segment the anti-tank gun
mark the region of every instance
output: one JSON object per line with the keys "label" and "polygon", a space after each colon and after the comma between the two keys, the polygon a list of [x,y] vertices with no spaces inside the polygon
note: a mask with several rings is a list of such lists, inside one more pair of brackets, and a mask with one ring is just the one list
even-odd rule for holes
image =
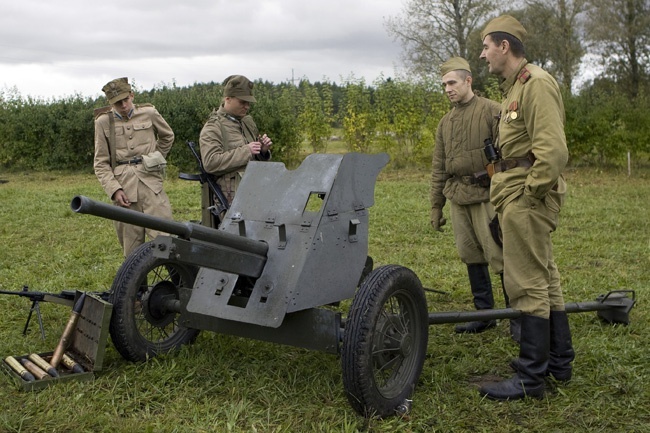
{"label": "anti-tank gun", "polygon": [[[345,386],[351,403],[359,413],[383,416],[402,410],[412,393],[421,371],[426,351],[428,320],[425,296],[420,281],[412,271],[404,267],[391,265],[372,270],[372,260],[368,255],[368,210],[374,203],[374,186],[379,172],[388,162],[387,154],[367,155],[353,153],[344,155],[311,154],[296,170],[289,171],[279,162],[250,162],[223,224],[217,229],[194,224],[169,221],[77,196],[70,203],[73,210],[169,233],[141,246],[128,256],[116,275],[111,291],[113,310],[109,332],[117,349],[127,360],[141,361],[194,340],[199,330],[207,330],[333,353],[341,353]],[[344,327],[340,312],[327,306],[355,297]]]}
{"label": "anti-tank gun", "polygon": [[[379,172],[388,163],[388,155],[331,155],[315,154],[308,157],[297,170],[289,171],[279,162],[250,162],[231,206],[219,228],[164,220],[78,196],[70,203],[74,212],[91,214],[168,233],[136,249],[120,267],[109,293],[114,306],[109,329],[115,347],[127,360],[142,361],[193,341],[201,329],[342,355],[343,382],[350,404],[363,416],[383,416],[406,413],[426,356],[429,324],[519,317],[520,312],[510,309],[468,312],[428,313],[423,286],[414,272],[404,266],[388,265],[374,269],[368,253],[369,208],[374,204],[374,185]],[[628,323],[635,293],[615,292],[600,298],[595,302],[566,305],[571,312],[596,311],[605,321]],[[353,298],[347,318],[329,306]]]}

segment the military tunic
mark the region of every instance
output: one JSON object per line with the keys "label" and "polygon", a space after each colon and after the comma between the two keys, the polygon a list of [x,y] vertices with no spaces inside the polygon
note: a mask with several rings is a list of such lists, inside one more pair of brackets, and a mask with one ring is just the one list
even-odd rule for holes
{"label": "military tunic", "polygon": [[482,171],[487,163],[484,151],[484,140],[488,138],[495,140],[498,115],[500,108],[499,104],[486,98],[475,96],[466,103],[457,104],[441,120],[437,129],[432,165],[433,169],[431,179],[430,197],[432,208],[443,209],[447,199],[451,202],[452,222],[456,245],[461,260],[467,264],[489,263],[494,272],[498,273],[502,272],[503,264],[501,249],[495,242],[490,233],[488,224],[495,214],[493,207],[489,201],[489,188],[475,183],[474,173]]}
{"label": "military tunic", "polygon": [[568,161],[568,152],[564,130],[565,114],[559,86],[553,77],[545,71],[523,59],[514,74],[506,79],[500,86],[504,97],[501,108],[498,139],[503,160],[523,158],[532,153],[533,167],[516,167],[493,175],[491,189],[491,200],[498,212],[503,234],[503,245],[505,286],[513,308],[547,319],[551,310],[564,310],[564,303],[560,285],[560,276],[553,258],[551,234],[556,228],[566,189],[562,173]]}
{"label": "military tunic", "polygon": [[258,141],[259,131],[252,117],[248,114],[242,118],[238,118],[227,113],[223,106],[213,111],[202,129],[199,142],[202,160],[205,169],[208,173],[213,174],[227,199],[231,204],[247,165],[250,160],[270,160],[270,153],[253,155],[247,145],[248,143]]}
{"label": "military tunic", "polygon": [[[149,104],[135,105],[130,118],[123,118],[113,110],[100,114],[95,120],[95,142],[94,171],[102,187],[111,199],[117,190],[122,189],[131,203],[130,209],[167,219],[172,219],[171,205],[167,196],[163,189],[163,172],[147,172],[141,163],[119,164],[120,161],[129,161],[158,150],[164,157],[168,154],[174,141],[174,132],[155,108]],[[145,241],[145,235],[154,239],[160,232],[122,223],[116,222],[115,227],[125,256]],[[115,151],[116,161],[112,164],[109,143],[111,136],[109,116],[113,116],[114,123]]]}

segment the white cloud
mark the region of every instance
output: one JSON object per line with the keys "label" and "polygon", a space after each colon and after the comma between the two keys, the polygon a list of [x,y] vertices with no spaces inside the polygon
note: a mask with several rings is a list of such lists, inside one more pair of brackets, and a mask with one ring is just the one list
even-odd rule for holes
{"label": "white cloud", "polygon": [[143,89],[174,81],[179,85],[190,85],[196,82],[219,81],[234,73],[278,83],[295,77],[318,81],[325,77],[336,82],[353,74],[372,83],[379,75],[394,76],[400,46],[388,36],[384,26],[385,20],[402,12],[399,0],[337,0],[319,1],[273,0],[197,0],[184,2],[143,0],[132,3],[89,2],[85,0],[61,0],[54,2],[24,0],[4,5],[0,23],[0,89],[17,88],[21,95],[48,98],[72,95],[97,96],[105,83],[114,77],[129,76]]}

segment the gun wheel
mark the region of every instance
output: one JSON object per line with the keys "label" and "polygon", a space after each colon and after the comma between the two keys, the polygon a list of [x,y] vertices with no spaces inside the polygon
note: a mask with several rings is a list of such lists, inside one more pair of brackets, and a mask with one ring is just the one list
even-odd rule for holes
{"label": "gun wheel", "polygon": [[403,407],[410,406],[410,398],[420,375],[425,358],[428,340],[428,315],[426,301],[421,283],[415,273],[404,267],[389,264],[372,271],[362,284],[353,300],[349,316],[346,320],[342,350],[343,383],[350,403],[358,413],[366,417],[382,417],[404,413]]}
{"label": "gun wheel", "polygon": [[144,361],[158,354],[172,351],[195,340],[200,331],[181,326],[178,322],[178,313],[170,310],[167,305],[179,299],[179,287],[192,287],[197,272],[196,268],[153,256],[152,243],[145,243],[132,252],[119,269],[112,286],[110,300],[114,306],[110,324],[110,333],[113,343],[120,354],[126,359],[132,361]]}

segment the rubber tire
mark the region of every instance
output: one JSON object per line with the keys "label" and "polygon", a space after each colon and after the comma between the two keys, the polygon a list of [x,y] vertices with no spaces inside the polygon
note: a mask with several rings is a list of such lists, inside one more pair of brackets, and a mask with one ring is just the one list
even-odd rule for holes
{"label": "rubber tire", "polygon": [[[428,341],[428,313],[425,294],[420,281],[416,274],[408,268],[395,265],[388,265],[376,269],[365,279],[355,296],[345,326],[341,356],[342,360],[343,382],[349,402],[358,413],[365,417],[383,417],[406,413],[410,407],[410,398],[421,373],[426,354]],[[398,362],[398,367],[387,369],[388,377],[378,377],[377,363],[386,365],[394,361]],[[394,320],[387,321],[384,312],[392,312],[399,311],[394,307],[399,307],[400,314],[390,316],[392,320],[397,316],[400,320],[396,323],[402,329],[392,326]],[[401,336],[401,343],[398,348],[385,344],[396,340],[393,335]],[[381,355],[378,350],[373,355],[373,348],[384,349]],[[391,354],[386,354],[385,349],[392,350]],[[401,334],[391,333],[400,330]]]}
{"label": "rubber tire", "polygon": [[[147,276],[149,294],[155,283],[168,282],[174,285],[181,284],[185,287],[192,287],[198,270],[196,267],[189,266],[165,259],[153,257],[153,243],[149,242],[140,246],[129,255],[119,269],[112,286],[110,300],[113,305],[109,331],[113,343],[117,350],[125,359],[135,362],[144,361],[159,354],[176,350],[185,344],[192,343],[199,334],[199,330],[182,327],[177,322],[178,314],[168,312],[163,318],[171,323],[157,325],[147,318],[142,307],[136,314],[136,297],[141,291],[142,283]],[[140,299],[141,305],[145,305]]]}

